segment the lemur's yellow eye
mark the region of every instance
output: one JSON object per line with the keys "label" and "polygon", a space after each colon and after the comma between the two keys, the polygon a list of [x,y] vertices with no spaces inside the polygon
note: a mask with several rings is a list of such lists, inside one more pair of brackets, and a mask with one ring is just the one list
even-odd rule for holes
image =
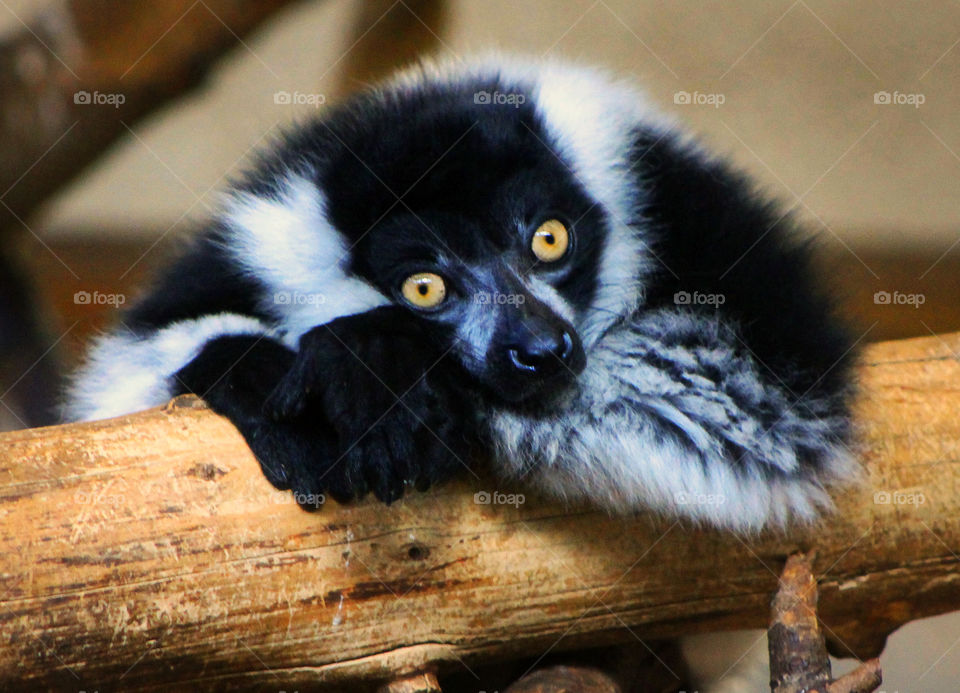
{"label": "lemur's yellow eye", "polygon": [[421,272],[409,276],[402,285],[402,294],[409,303],[418,308],[432,308],[437,306],[444,300],[446,293],[445,283],[442,277],[436,274],[428,272]]}
{"label": "lemur's yellow eye", "polygon": [[531,247],[535,255],[540,261],[549,263],[554,262],[562,258],[568,249],[569,241],[568,232],[564,224],[554,218],[543,223],[535,232],[532,239]]}

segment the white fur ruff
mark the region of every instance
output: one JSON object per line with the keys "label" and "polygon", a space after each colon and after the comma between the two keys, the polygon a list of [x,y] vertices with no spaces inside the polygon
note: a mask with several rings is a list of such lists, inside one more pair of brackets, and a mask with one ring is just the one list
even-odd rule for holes
{"label": "white fur ruff", "polygon": [[249,335],[272,336],[276,332],[256,319],[236,314],[223,313],[174,323],[145,338],[126,330],[119,330],[98,339],[90,350],[86,363],[75,376],[68,394],[64,418],[74,421],[104,419],[118,416],[164,404],[170,399],[174,384],[172,376],[196,356],[206,342],[223,335]]}

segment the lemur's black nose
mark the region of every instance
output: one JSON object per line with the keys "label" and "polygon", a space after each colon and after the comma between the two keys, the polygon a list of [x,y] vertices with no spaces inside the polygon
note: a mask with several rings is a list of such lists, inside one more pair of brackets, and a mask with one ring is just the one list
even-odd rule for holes
{"label": "lemur's black nose", "polygon": [[532,330],[508,348],[508,355],[513,366],[520,371],[543,376],[552,374],[563,368],[569,368],[569,364],[574,352],[574,339],[565,329],[549,329]]}

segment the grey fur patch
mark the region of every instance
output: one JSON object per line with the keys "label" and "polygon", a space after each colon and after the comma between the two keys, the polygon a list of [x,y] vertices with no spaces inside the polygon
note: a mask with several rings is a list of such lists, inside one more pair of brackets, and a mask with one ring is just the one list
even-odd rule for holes
{"label": "grey fur patch", "polygon": [[[643,314],[610,331],[588,352],[588,363],[571,404],[545,420],[501,409],[490,418],[490,433],[495,442],[498,464],[513,478],[524,479],[561,498],[588,501],[619,513],[643,507],[739,530],[755,530],[767,525],[782,525],[791,518],[808,520],[829,503],[824,484],[853,475],[853,461],[840,437],[846,421],[822,415],[826,402],[796,401],[780,387],[771,383],[754,359],[740,347],[731,327],[712,319],[679,310],[662,310]],[[772,410],[781,416],[768,425],[762,424]],[[822,461],[815,469],[801,456]]]}

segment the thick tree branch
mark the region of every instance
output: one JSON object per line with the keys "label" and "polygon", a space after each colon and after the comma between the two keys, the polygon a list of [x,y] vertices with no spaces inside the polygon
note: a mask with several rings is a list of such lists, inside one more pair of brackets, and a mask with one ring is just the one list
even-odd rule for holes
{"label": "thick tree branch", "polygon": [[960,334],[876,345],[865,351],[858,416],[866,480],[836,497],[838,511],[815,526],[742,538],[650,517],[610,518],[587,509],[565,508],[529,496],[519,507],[476,504],[475,490],[523,493],[482,478],[414,495],[388,508],[369,500],[349,507],[330,504],[308,514],[268,486],[240,437],[229,423],[186,397],[165,408],[108,421],[0,435],[0,676],[28,688],[61,685],[91,689],[123,676],[124,690],[180,684],[192,688],[281,687],[360,680],[378,684],[437,666],[443,672],[482,660],[560,652],[567,648],[716,629],[766,626],[769,600],[788,554],[815,548],[821,628],[829,644],[867,657],[877,654],[887,634],[906,621],[959,608],[960,498],[954,491],[960,478]]}

